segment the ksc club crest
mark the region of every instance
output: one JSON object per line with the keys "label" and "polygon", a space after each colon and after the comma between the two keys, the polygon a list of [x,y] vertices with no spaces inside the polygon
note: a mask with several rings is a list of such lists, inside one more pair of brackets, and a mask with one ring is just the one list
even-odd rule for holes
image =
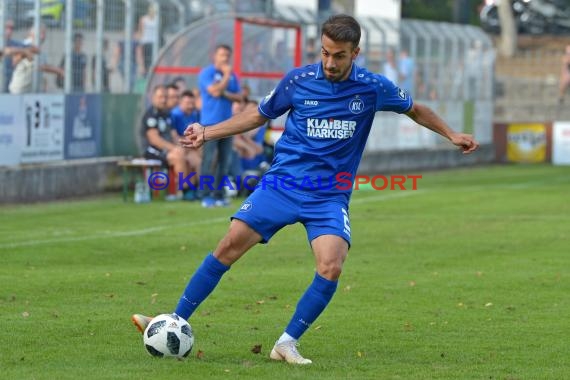
{"label": "ksc club crest", "polygon": [[361,98],[357,95],[350,101],[349,105],[349,109],[353,114],[357,114],[361,113],[364,109],[364,103]]}

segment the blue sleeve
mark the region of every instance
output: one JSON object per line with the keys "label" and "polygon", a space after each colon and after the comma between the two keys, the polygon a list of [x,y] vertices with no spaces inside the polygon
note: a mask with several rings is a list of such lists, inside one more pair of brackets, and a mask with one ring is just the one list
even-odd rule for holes
{"label": "blue sleeve", "polygon": [[376,111],[392,111],[398,113],[404,113],[410,110],[413,104],[413,102],[409,94],[405,91],[383,76],[375,76],[378,81],[376,90],[377,94]]}
{"label": "blue sleeve", "polygon": [[292,99],[294,92],[295,84],[292,78],[294,76],[293,72],[289,72],[279,83],[260,103],[258,108],[261,114],[271,119],[274,119],[282,115],[292,108]]}
{"label": "blue sleeve", "polygon": [[210,70],[206,68],[206,69],[202,70],[199,75],[199,87],[200,91],[202,94],[207,93],[207,89],[211,84],[213,81],[213,75],[214,71]]}

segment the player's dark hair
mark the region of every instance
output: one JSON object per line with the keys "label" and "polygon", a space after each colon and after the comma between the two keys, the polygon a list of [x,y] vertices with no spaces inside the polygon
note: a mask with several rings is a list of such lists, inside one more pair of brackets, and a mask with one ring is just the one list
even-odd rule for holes
{"label": "player's dark hair", "polygon": [[184,97],[189,97],[193,98],[195,97],[191,90],[186,90],[181,93],[181,98]]}
{"label": "player's dark hair", "polygon": [[359,23],[351,16],[344,14],[330,16],[323,24],[321,30],[321,35],[324,35],[336,42],[351,42],[355,49],[359,44],[361,36],[361,29]]}
{"label": "player's dark hair", "polygon": [[179,89],[179,87],[175,84],[173,83],[168,84],[166,87],[168,89],[172,89],[178,91]]}
{"label": "player's dark hair", "polygon": [[225,44],[220,44],[216,46],[214,51],[216,51],[220,49],[224,49],[228,51],[230,53],[232,53],[232,49],[229,45]]}

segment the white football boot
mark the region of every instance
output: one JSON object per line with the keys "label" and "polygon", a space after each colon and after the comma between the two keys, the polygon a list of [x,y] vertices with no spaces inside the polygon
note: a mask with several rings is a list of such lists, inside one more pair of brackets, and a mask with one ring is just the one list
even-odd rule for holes
{"label": "white football boot", "polygon": [[294,341],[286,341],[280,344],[275,344],[270,354],[270,358],[274,360],[284,360],[289,363],[294,364],[299,364],[304,365],[313,363],[310,359],[303,358],[296,348],[298,344]]}

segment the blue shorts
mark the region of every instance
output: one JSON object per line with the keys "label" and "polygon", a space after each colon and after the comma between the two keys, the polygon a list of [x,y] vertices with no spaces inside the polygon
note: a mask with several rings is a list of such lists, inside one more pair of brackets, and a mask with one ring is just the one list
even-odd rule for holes
{"label": "blue shorts", "polygon": [[347,204],[341,201],[319,198],[279,188],[257,188],[243,203],[238,211],[230,219],[238,219],[244,222],[263,237],[261,243],[267,243],[274,234],[285,226],[300,222],[305,226],[309,243],[317,237],[323,235],[335,235],[345,239],[350,247],[351,242],[350,223]]}

